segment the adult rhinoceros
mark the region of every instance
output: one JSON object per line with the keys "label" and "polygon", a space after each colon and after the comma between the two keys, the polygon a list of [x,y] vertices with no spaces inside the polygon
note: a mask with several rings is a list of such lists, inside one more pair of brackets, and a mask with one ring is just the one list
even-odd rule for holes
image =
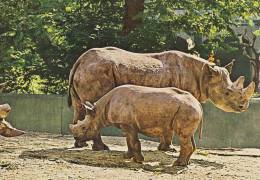
{"label": "adult rhinoceros", "polygon": [[[244,111],[248,108],[249,100],[253,93],[256,85],[252,81],[248,87],[243,88],[244,76],[239,77],[235,82],[230,81],[229,73],[226,68],[216,66],[201,58],[178,51],[169,51],[158,53],[149,53],[145,54],[129,52],[115,47],[107,47],[105,48],[97,48],[91,49],[80,56],[74,65],[70,73],[69,80],[69,96],[68,100],[69,104],[74,106],[74,125],[79,120],[83,120],[85,116],[85,110],[82,103],[86,101],[94,103],[105,94],[115,87],[125,84],[130,84],[153,87],[176,87],[189,92],[202,103],[210,99],[218,108],[228,112],[240,112]],[[93,149],[98,150],[108,149],[102,141],[100,136],[94,140]],[[160,140],[160,149],[165,150],[169,149],[170,144],[166,144],[162,137]],[[75,146],[82,146],[82,142],[75,141]]]}

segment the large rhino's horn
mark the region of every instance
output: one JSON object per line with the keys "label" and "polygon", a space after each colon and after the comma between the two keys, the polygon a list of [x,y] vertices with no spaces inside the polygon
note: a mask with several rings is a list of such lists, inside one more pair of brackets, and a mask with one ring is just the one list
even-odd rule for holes
{"label": "large rhino's horn", "polygon": [[244,82],[245,78],[244,76],[240,76],[233,84],[233,87],[237,89],[242,89],[243,87]]}
{"label": "large rhino's horn", "polygon": [[11,124],[4,120],[1,120],[0,123],[0,135],[7,137],[12,137],[19,136],[25,134],[25,132],[17,129],[13,127],[12,126]]}
{"label": "large rhino's horn", "polygon": [[255,88],[255,84],[256,83],[252,82],[248,85],[249,86],[243,89],[243,94],[245,95],[246,99],[252,98],[250,97],[253,95]]}

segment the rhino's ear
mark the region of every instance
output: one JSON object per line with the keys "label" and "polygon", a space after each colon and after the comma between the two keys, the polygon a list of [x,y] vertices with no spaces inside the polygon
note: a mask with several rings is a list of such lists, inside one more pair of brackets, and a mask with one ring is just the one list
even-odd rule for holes
{"label": "rhino's ear", "polygon": [[85,107],[87,114],[94,115],[95,115],[95,106],[91,103],[89,101],[85,101],[87,102],[81,104]]}
{"label": "rhino's ear", "polygon": [[215,83],[220,81],[221,79],[220,72],[218,68],[218,66],[216,66],[208,65],[208,66],[207,70],[208,68],[207,77],[210,79],[208,79],[210,83]]}
{"label": "rhino's ear", "polygon": [[213,77],[214,76],[218,75],[219,73],[217,69],[213,66],[209,65],[208,67],[209,71],[209,76]]}
{"label": "rhino's ear", "polygon": [[226,68],[228,71],[230,75],[232,71],[232,70],[235,60],[236,59],[232,59],[232,61],[223,67]]}
{"label": "rhino's ear", "polygon": [[237,89],[242,89],[244,85],[245,77],[244,76],[240,76],[233,84],[233,87]]}

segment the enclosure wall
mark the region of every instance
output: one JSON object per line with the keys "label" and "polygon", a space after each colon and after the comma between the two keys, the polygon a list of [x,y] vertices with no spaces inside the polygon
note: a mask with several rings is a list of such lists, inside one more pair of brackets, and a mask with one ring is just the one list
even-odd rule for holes
{"label": "enclosure wall", "polygon": [[[260,148],[260,99],[252,99],[248,110],[243,113],[227,113],[214,107],[210,102],[203,105],[204,111],[203,136],[201,141],[197,143],[199,146],[220,148],[221,147],[256,147]],[[73,116],[73,111],[67,105],[67,97],[59,95],[46,95],[0,94],[0,103],[10,103],[12,110],[7,120],[12,123],[15,127],[26,131],[45,132],[60,134],[68,134],[68,124],[71,123]],[[103,135],[121,135],[120,130],[113,128],[107,128],[103,130]]]}

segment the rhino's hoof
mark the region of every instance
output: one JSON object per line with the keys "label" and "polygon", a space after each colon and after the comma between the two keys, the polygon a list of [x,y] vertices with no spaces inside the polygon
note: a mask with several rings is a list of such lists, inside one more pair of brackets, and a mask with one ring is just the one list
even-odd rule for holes
{"label": "rhino's hoof", "polygon": [[142,163],[144,160],[144,158],[142,154],[140,153],[136,153],[138,154],[134,154],[133,161],[136,163]]}
{"label": "rhino's hoof", "polygon": [[158,150],[162,151],[166,151],[177,152],[177,150],[173,147],[169,145],[170,146],[161,145],[161,143],[158,147]]}
{"label": "rhino's hoof", "polygon": [[187,166],[189,164],[185,161],[181,161],[177,160],[173,163],[173,166]]}
{"label": "rhino's hoof", "polygon": [[135,156],[134,155],[134,154],[129,152],[127,152],[123,154],[123,158],[126,159],[130,159]]}
{"label": "rhino's hoof", "polygon": [[95,142],[92,146],[92,150],[97,151],[110,150],[108,146],[104,144],[95,144]]}
{"label": "rhino's hoof", "polygon": [[79,141],[76,140],[74,144],[74,147],[79,148],[86,147],[89,145],[85,142]]}

